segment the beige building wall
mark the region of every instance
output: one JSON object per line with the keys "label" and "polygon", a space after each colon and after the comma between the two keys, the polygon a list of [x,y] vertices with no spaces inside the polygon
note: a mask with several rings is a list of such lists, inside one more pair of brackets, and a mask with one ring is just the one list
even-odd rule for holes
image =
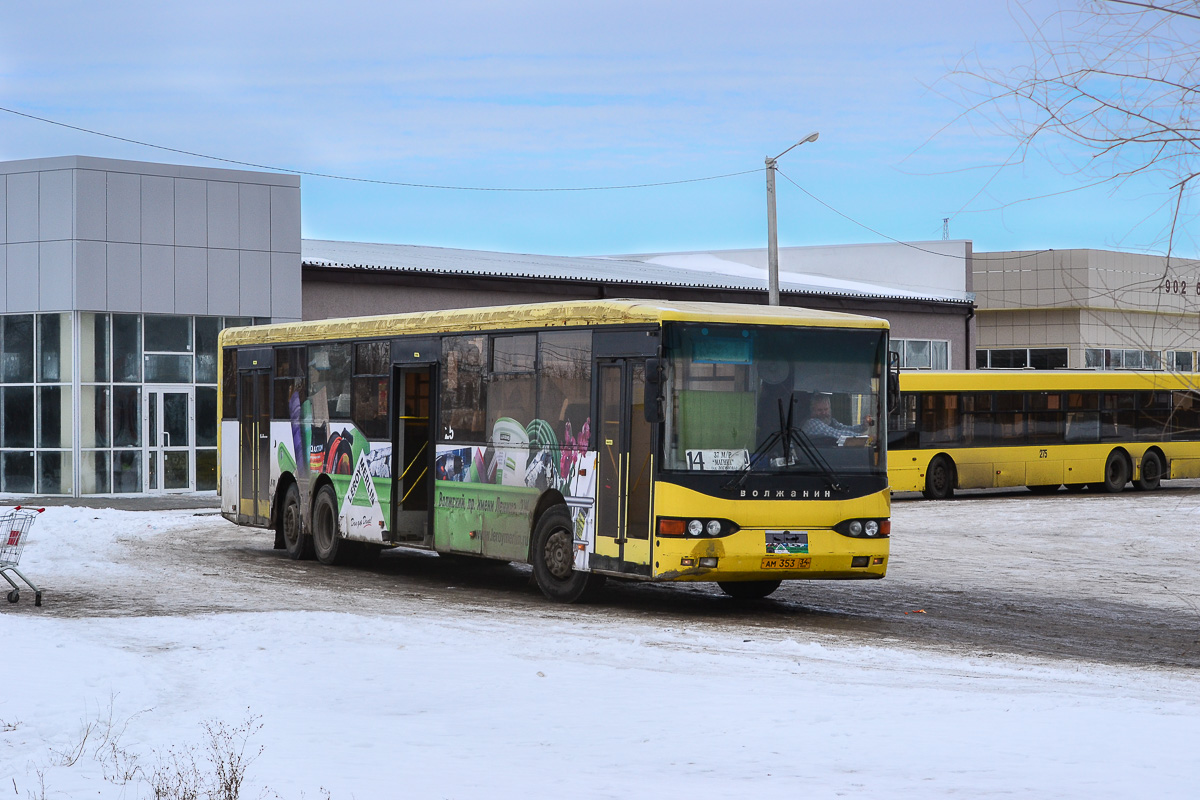
{"label": "beige building wall", "polygon": [[1200,350],[1200,275],[1196,261],[1110,251],[1082,249],[1056,251],[976,252],[973,259],[974,285],[977,297],[977,347],[983,349],[1067,347],[1070,368],[1084,368],[1087,349],[1125,349],[1163,353]]}

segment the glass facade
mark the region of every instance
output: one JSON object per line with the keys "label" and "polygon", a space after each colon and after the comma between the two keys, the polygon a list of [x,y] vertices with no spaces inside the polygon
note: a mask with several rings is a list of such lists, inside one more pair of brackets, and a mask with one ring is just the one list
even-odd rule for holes
{"label": "glass facade", "polygon": [[949,369],[950,356],[948,340],[920,340],[891,338],[889,345],[890,351],[897,354],[899,359],[899,367],[907,369],[922,369],[945,370]]}
{"label": "glass facade", "polygon": [[165,490],[215,491],[217,487],[217,335],[221,328],[267,322],[253,318],[77,312],[2,315],[0,319],[0,493],[72,495],[136,493]]}

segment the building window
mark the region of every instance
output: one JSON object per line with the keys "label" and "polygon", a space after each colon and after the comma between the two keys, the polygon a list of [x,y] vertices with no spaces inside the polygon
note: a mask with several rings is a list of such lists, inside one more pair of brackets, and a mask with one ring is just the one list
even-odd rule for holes
{"label": "building window", "polygon": [[[1163,354],[1157,351],[1146,351],[1130,349],[1096,348],[1086,348],[1084,352],[1084,367],[1089,369],[1112,370],[1128,369],[1133,370],[1151,370],[1155,371],[1164,369]],[[1179,371],[1191,371],[1192,353],[1188,351],[1167,351],[1165,364],[1168,369],[1180,369],[1176,364],[1187,363],[1187,368]],[[1176,358],[1179,354],[1187,358]]]}
{"label": "building window", "polygon": [[1166,360],[1167,368],[1177,372],[1192,372],[1194,369],[1195,360],[1193,351],[1167,351],[1166,356]]}
{"label": "building window", "polygon": [[899,367],[907,369],[923,369],[944,370],[949,369],[949,340],[930,340],[898,339],[892,338],[890,342],[890,351],[898,355]]}
{"label": "building window", "polygon": [[1004,348],[1002,349],[981,349],[976,351],[976,364],[978,369],[1064,369],[1068,367],[1068,348]]}

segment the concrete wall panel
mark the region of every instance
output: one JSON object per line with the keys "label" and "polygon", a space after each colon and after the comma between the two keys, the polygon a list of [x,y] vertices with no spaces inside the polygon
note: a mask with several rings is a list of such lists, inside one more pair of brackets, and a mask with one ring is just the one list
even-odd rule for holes
{"label": "concrete wall panel", "polygon": [[7,179],[7,239],[8,243],[33,242],[37,241],[39,229],[38,222],[38,199],[39,181],[37,173],[18,173],[9,175]]}
{"label": "concrete wall panel", "polygon": [[238,218],[239,209],[238,184],[210,180],[207,184],[207,209],[208,235],[207,246],[215,248],[238,249],[240,240]]}
{"label": "concrete wall panel", "polygon": [[93,170],[75,170],[75,236],[82,240],[105,241],[107,237],[107,180],[106,173]]}
{"label": "concrete wall panel", "polygon": [[271,250],[276,252],[301,253],[301,208],[299,188],[271,187]]}
{"label": "concrete wall panel", "polygon": [[104,242],[92,241],[76,241],[75,246],[75,305],[77,309],[88,311],[104,311],[107,307],[107,247]]}
{"label": "concrete wall panel", "polygon": [[7,243],[7,176],[0,174],[0,245]]}
{"label": "concrete wall panel", "polygon": [[301,260],[298,254],[286,253],[271,253],[271,304],[270,315],[274,321],[299,321],[302,317],[302,301]]}
{"label": "concrete wall panel", "polygon": [[38,243],[7,244],[7,272],[6,279],[7,311],[12,312],[31,312],[37,310],[39,282],[38,273]]}
{"label": "concrete wall panel", "polygon": [[169,246],[144,244],[141,247],[141,279],[142,310],[147,313],[175,313],[175,275],[174,248]]}
{"label": "concrete wall panel", "polygon": [[73,295],[73,243],[68,239],[39,243],[39,265],[38,272],[39,292],[38,309],[44,311],[68,311],[72,309]]}
{"label": "concrete wall panel", "polygon": [[73,235],[73,176],[70,170],[53,170],[38,173],[39,177],[39,241],[70,240]]}
{"label": "concrete wall panel", "polygon": [[140,241],[144,244],[173,245],[175,220],[174,201],[174,181],[170,178],[159,176],[150,176],[142,175],[141,180],[141,236]]}
{"label": "concrete wall panel", "polygon": [[240,315],[240,280],[239,255],[237,250],[229,250],[209,249],[208,254],[208,295],[209,315]]}
{"label": "concrete wall panel", "polygon": [[258,316],[267,317],[271,316],[271,285],[272,275],[271,254],[267,252],[243,250],[240,254],[240,314],[246,316]]}
{"label": "concrete wall panel", "polygon": [[207,232],[207,182],[202,180],[174,179],[175,201],[174,207],[175,223],[175,244],[190,247],[206,247],[208,243]]}
{"label": "concrete wall panel", "polygon": [[138,243],[141,236],[141,185],[140,176],[123,173],[111,172],[107,174],[107,205],[106,209],[107,229],[107,242]]}
{"label": "concrete wall panel", "polygon": [[141,266],[140,261],[141,249],[139,245],[111,243],[107,245],[107,298],[108,310],[122,312],[137,312],[141,310]]}
{"label": "concrete wall panel", "polygon": [[244,250],[259,250],[266,251],[271,249],[271,187],[254,184],[239,184],[239,246]]}
{"label": "concrete wall panel", "polygon": [[175,313],[184,314],[209,315],[209,283],[208,278],[209,272],[207,251],[201,248],[177,247],[174,254],[175,272]]}
{"label": "concrete wall panel", "polygon": [[0,312],[7,311],[7,248],[4,244],[0,243]]}

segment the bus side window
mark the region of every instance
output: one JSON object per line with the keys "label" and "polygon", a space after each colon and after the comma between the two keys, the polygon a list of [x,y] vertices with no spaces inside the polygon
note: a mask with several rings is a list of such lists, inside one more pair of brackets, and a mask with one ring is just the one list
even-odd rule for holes
{"label": "bus side window", "polygon": [[448,441],[479,443],[486,441],[485,426],[486,388],[484,378],[487,349],[487,337],[483,335],[445,336],[442,341],[440,415],[441,436]]}
{"label": "bus side window", "polygon": [[996,413],[994,419],[994,434],[999,441],[1023,440],[1026,436],[1026,416],[1024,412],[1024,392],[997,392],[996,397]]}
{"label": "bus side window", "polygon": [[954,393],[927,393],[922,396],[923,409],[921,431],[921,446],[932,447],[957,443],[959,439],[959,414],[958,395]]}
{"label": "bus side window", "polygon": [[538,359],[537,418],[547,422],[554,431],[560,444],[567,442],[566,435],[570,431],[573,440],[578,438],[590,416],[590,400],[592,357],[591,331],[555,331],[540,333],[538,337]]}
{"label": "bus side window", "polygon": [[303,421],[303,405],[307,397],[305,376],[306,368],[305,347],[275,347],[274,403],[273,418],[281,420]]}
{"label": "bus side window", "polygon": [[1100,441],[1099,395],[1094,392],[1072,392],[1067,394],[1067,408],[1064,440],[1069,443],[1092,443]]}
{"label": "bus side window", "polygon": [[352,420],[368,439],[385,440],[389,438],[389,397],[388,390],[390,379],[389,373],[391,366],[390,341],[375,341],[355,344],[351,407]]}
{"label": "bus side window", "polygon": [[222,419],[237,419],[237,352],[235,348],[225,348],[222,355]]}
{"label": "bus side window", "polygon": [[1171,432],[1173,439],[1182,440],[1193,440],[1200,439],[1200,394],[1195,391],[1177,391],[1172,393],[1172,404],[1173,408]]}

